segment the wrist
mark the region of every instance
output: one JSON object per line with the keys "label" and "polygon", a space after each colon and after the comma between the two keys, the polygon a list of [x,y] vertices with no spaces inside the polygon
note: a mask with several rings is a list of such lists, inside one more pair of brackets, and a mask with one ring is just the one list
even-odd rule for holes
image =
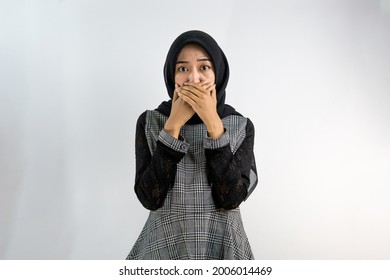
{"label": "wrist", "polygon": [[170,120],[171,119],[168,119],[164,126],[164,130],[172,136],[177,139],[178,139],[180,132],[181,126],[176,124],[172,124]]}
{"label": "wrist", "polygon": [[211,123],[207,125],[206,124],[207,130],[207,132],[208,136],[214,139],[216,139],[223,135],[225,131],[224,127],[221,120],[219,118],[219,121]]}

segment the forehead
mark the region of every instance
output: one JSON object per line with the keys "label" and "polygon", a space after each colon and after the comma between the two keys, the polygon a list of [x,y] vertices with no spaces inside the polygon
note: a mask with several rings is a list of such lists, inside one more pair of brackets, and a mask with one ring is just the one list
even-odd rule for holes
{"label": "forehead", "polygon": [[187,57],[209,57],[209,56],[205,50],[200,46],[196,44],[189,44],[185,46],[184,46],[180,52],[179,51],[178,59],[181,59]]}

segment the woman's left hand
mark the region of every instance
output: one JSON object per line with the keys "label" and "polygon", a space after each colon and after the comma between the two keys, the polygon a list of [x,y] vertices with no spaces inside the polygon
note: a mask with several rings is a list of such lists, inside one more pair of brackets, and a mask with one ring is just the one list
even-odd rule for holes
{"label": "woman's left hand", "polygon": [[217,112],[216,105],[217,107],[216,90],[215,84],[205,82],[199,83],[195,83],[187,82],[182,86],[178,95],[181,98],[190,105],[206,125],[209,136],[213,138],[217,138],[223,134],[224,130],[222,122]]}

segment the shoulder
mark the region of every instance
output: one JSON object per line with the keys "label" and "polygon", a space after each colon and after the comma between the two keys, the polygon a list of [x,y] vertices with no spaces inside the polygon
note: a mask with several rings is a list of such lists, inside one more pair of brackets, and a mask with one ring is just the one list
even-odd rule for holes
{"label": "shoulder", "polygon": [[241,114],[236,114],[238,115],[231,115],[227,117],[226,118],[225,123],[231,125],[231,127],[233,127],[246,134],[247,137],[252,136],[254,136],[255,128],[253,123],[250,118],[242,116]]}
{"label": "shoulder", "polygon": [[147,113],[149,111],[145,111],[138,117],[136,127],[139,128],[143,128],[145,126]]}
{"label": "shoulder", "polygon": [[144,111],[141,115],[139,115],[137,122],[144,121],[145,121],[148,110]]}
{"label": "shoulder", "polygon": [[250,119],[239,114],[233,114],[223,118],[222,121],[225,125],[229,125],[235,127],[239,127],[242,129],[253,129],[254,126],[251,120]]}
{"label": "shoulder", "polygon": [[248,118],[246,118],[246,125],[245,127],[246,135],[247,139],[249,137],[254,137],[255,132],[255,128],[253,122]]}
{"label": "shoulder", "polygon": [[137,130],[142,130],[146,132],[149,132],[153,134],[158,134],[164,126],[167,119],[167,117],[158,111],[156,110],[147,110],[141,114],[138,118],[136,126]]}
{"label": "shoulder", "polygon": [[252,121],[248,118],[245,119],[247,119],[247,123],[246,127],[247,131],[249,130],[254,131],[255,127],[254,129],[254,125]]}
{"label": "shoulder", "polygon": [[158,118],[156,119],[163,118],[164,118],[164,115],[158,111],[156,110],[146,110],[139,116],[137,121],[137,125],[140,124],[144,124],[146,123],[148,119],[153,118]]}

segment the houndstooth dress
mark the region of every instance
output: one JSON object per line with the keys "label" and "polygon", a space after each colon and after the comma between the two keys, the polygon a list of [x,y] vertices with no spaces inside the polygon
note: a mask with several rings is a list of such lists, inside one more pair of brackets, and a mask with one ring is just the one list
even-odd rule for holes
{"label": "houndstooth dress", "polygon": [[[209,182],[206,161],[205,150],[213,150],[228,146],[234,155],[246,137],[248,119],[237,115],[232,115],[222,119],[226,132],[218,139],[207,138],[207,131],[204,124],[186,125],[181,129],[181,140],[175,139],[163,129],[167,117],[157,111],[146,111],[145,118],[144,133],[151,156],[156,152],[158,143],[172,150],[184,154],[175,167],[175,174],[172,187],[170,186],[159,208],[151,211],[139,237],[126,259],[192,259],[196,260],[207,259],[254,259],[243,225],[239,208],[228,210],[217,208],[213,199],[212,190],[213,186]],[[256,185],[257,177],[254,171],[250,170],[250,183],[246,195],[248,196]]]}

